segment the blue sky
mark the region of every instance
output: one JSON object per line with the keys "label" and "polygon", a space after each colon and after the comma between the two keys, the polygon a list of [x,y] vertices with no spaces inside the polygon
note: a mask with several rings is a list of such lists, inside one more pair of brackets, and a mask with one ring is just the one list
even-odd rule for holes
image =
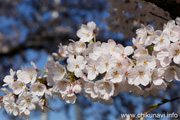
{"label": "blue sky", "polygon": [[[95,19],[92,15],[97,16],[95,17],[99,16],[105,19],[105,18],[109,17],[109,14],[105,11],[101,11],[100,13],[96,13],[98,12],[93,10],[91,11],[85,11],[74,8],[73,10],[72,8],[68,10],[70,11],[72,16],[71,20],[72,23],[72,21],[79,24],[79,26],[81,25],[83,20],[78,16],[73,16],[74,14],[78,13],[80,15],[85,15],[86,17],[85,16],[86,21],[95,21],[100,29],[106,29],[107,27],[107,23],[103,22],[99,19]],[[20,38],[19,43],[23,43],[26,39],[29,32],[30,32],[28,28],[22,24],[21,18],[17,19],[16,20],[12,17],[7,18],[3,16],[0,16],[0,24],[1,22],[0,31],[6,34],[16,34],[16,31],[12,31],[8,28],[13,25],[18,26],[22,32]],[[43,51],[36,51],[31,49],[27,49],[29,50],[26,50],[26,56],[25,56],[29,62],[22,65],[23,67],[27,66],[31,66],[30,61],[40,55],[40,59],[36,61],[34,61],[37,66],[39,69],[43,69],[46,64],[48,60],[48,54],[42,50]],[[101,109],[98,108],[107,109],[108,109],[112,111],[112,115],[110,115],[108,119],[115,120],[114,115],[118,114],[114,106],[110,106],[98,103],[99,102],[94,102],[91,108],[85,110],[86,113],[93,113],[92,115],[88,116],[87,120],[94,120],[95,116],[99,117],[100,120],[102,116],[97,116],[101,113]],[[17,8],[20,14],[21,14],[27,17],[29,22],[31,23],[33,21],[30,15],[36,13],[36,12],[28,3],[18,4]],[[125,99],[127,101],[131,101],[135,104],[138,105],[135,112],[139,113],[143,112],[143,108],[142,104],[144,100],[147,100],[147,98],[140,97],[138,98],[135,97],[126,93],[123,93],[119,95],[122,95]],[[48,120],[60,120],[58,119],[64,120],[68,120],[68,119],[66,115],[67,114],[65,110],[61,110],[60,112],[54,112],[50,111],[48,114]],[[56,97],[53,101],[50,97],[50,107],[53,108],[57,109],[62,107],[65,103],[64,101],[61,101]],[[110,32],[104,32],[103,35],[107,40],[111,38],[118,38],[120,41],[123,37],[124,36],[120,33]],[[42,16],[43,20],[43,22],[39,24],[46,24],[51,17],[51,12],[47,11],[45,11]],[[76,120],[75,111],[75,105],[70,104],[70,111],[68,111],[70,116],[70,120]],[[40,112],[34,111],[36,112],[33,112],[31,117],[30,120],[40,120]],[[7,116],[7,114],[4,114],[4,110],[0,111],[1,120],[9,120]],[[171,104],[167,103],[167,104],[162,106],[162,108],[166,109],[170,108]],[[153,103],[150,103],[150,105],[157,103],[158,103],[162,100],[158,99]],[[127,113],[126,109],[122,106],[123,112]],[[129,43],[125,43],[128,45],[132,45],[131,41],[127,42]],[[67,26],[66,22],[61,24],[63,25],[61,26]],[[119,101],[119,104],[123,104],[124,101]],[[87,101],[90,101],[89,98],[86,98]],[[78,1],[74,0],[76,1],[72,1],[72,3]],[[75,31],[71,31],[74,32],[75,35]]]}

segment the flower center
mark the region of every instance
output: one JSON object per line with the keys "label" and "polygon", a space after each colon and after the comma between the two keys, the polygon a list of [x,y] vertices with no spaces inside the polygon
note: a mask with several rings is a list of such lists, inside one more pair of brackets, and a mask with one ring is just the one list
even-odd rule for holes
{"label": "flower center", "polygon": [[84,34],[88,37],[90,36],[89,33]]}
{"label": "flower center", "polygon": [[128,71],[127,73],[126,71],[125,76],[128,77],[129,75]]}
{"label": "flower center", "polygon": [[172,34],[172,30],[170,29],[169,33],[170,31],[170,36]]}
{"label": "flower center", "polygon": [[61,69],[59,73],[62,74],[64,73],[64,69]]}
{"label": "flower center", "polygon": [[117,67],[122,67],[120,66],[122,65],[120,61],[118,64],[117,62]]}
{"label": "flower center", "polygon": [[147,61],[145,59],[143,63],[145,65],[147,65]]}
{"label": "flower center", "polygon": [[79,65],[77,64],[74,66],[77,68],[79,68]]}
{"label": "flower center", "polygon": [[162,38],[161,37],[160,42],[163,42],[164,39]]}
{"label": "flower center", "polygon": [[107,61],[105,64],[106,68],[109,64]]}
{"label": "flower center", "polygon": [[156,76],[153,72],[152,77],[153,80]]}
{"label": "flower center", "polygon": [[28,99],[26,99],[26,103],[30,103],[30,100]]}
{"label": "flower center", "polygon": [[149,37],[153,35],[154,34],[151,34],[147,33],[147,37]]}
{"label": "flower center", "polygon": [[119,54],[122,56],[120,57],[124,57],[124,53]]}
{"label": "flower center", "polygon": [[19,83],[18,86],[21,87],[24,85],[21,83]]}
{"label": "flower center", "polygon": [[179,54],[180,52],[180,50],[175,50],[175,56]]}
{"label": "flower center", "polygon": [[109,85],[108,81],[107,83],[106,81],[104,84],[105,87],[108,87]]}
{"label": "flower center", "polygon": [[96,70],[95,66],[93,66],[92,69],[94,72]]}
{"label": "flower center", "polygon": [[34,77],[31,75],[29,75],[29,78],[32,79]]}
{"label": "flower center", "polygon": [[85,46],[85,44],[83,43],[79,46],[82,48],[86,47]]}
{"label": "flower center", "polygon": [[143,76],[144,74],[144,72],[140,71],[139,74],[139,76]]}
{"label": "flower center", "polygon": [[142,54],[146,54],[147,53],[145,49],[144,51],[143,49]]}
{"label": "flower center", "polygon": [[39,84],[37,87],[38,90],[41,90],[41,86]]}
{"label": "flower center", "polygon": [[114,76],[118,76],[119,74],[116,70],[114,73]]}

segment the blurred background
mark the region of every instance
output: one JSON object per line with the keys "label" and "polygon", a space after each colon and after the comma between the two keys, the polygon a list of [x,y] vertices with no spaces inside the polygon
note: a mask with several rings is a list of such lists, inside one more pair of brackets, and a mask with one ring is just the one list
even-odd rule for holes
{"label": "blurred background", "polygon": [[[97,39],[99,41],[106,42],[109,38],[113,39],[118,43],[125,45],[132,45],[131,38],[136,36],[135,32],[137,28],[139,28],[141,24],[151,24],[157,29],[162,29],[164,23],[171,19],[174,19],[180,15],[180,4],[179,0],[163,0],[159,1],[147,0],[0,0],[0,75],[3,76],[9,74],[9,69],[18,70],[22,66],[30,66],[30,62],[33,60],[39,69],[43,69],[48,60],[51,56],[52,52],[57,52],[59,43],[64,45],[69,43],[69,39],[77,40],[76,31],[80,28],[81,24],[86,24],[87,22],[94,21],[100,29]],[[165,92],[160,91],[160,93],[157,97],[150,96],[146,98],[142,97],[135,97],[131,94],[121,93],[116,97],[114,99],[114,104],[110,106],[105,104],[101,104],[97,102],[91,102],[89,98],[85,98],[83,95],[79,95],[76,104],[67,104],[63,101],[61,101],[57,98],[49,98],[50,106],[55,111],[50,111],[47,113],[42,113],[38,110],[32,112],[30,120],[116,120],[121,117],[121,113],[141,113],[147,110],[148,106],[160,102],[164,98],[171,99],[177,97],[179,94],[179,83],[174,81]],[[178,101],[176,101],[162,106],[156,110],[152,113],[176,113],[180,115],[180,109]],[[7,114],[5,110],[1,108],[0,115],[2,120],[18,120],[20,119]],[[0,81],[1,87],[3,83],[3,80],[1,77]],[[170,120],[170,118],[162,118],[162,120]]]}

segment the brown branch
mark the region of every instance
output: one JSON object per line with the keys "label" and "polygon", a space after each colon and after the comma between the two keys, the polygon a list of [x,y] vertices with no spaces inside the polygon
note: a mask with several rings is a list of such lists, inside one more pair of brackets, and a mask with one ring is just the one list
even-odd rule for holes
{"label": "brown branch", "polygon": [[131,118],[131,120],[140,119],[142,117],[144,117],[149,113],[155,109],[161,106],[162,105],[166,104],[164,103],[172,102],[176,100],[179,100],[180,98],[180,97],[175,98],[170,100],[167,100],[164,102],[153,105],[153,107],[147,111],[140,115],[136,117]]}
{"label": "brown branch", "polygon": [[151,14],[164,20],[169,21],[169,20],[163,17],[156,14],[152,12],[149,13]]}
{"label": "brown branch", "polygon": [[180,16],[180,4],[179,0],[143,0],[154,4],[160,8],[161,8],[166,11],[169,12],[171,18],[174,19],[179,16]]}

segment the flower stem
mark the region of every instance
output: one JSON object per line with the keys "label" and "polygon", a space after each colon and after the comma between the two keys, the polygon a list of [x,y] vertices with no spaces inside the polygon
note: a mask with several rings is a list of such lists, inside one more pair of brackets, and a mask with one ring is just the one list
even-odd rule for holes
{"label": "flower stem", "polygon": [[96,36],[94,34],[94,42],[96,42]]}

